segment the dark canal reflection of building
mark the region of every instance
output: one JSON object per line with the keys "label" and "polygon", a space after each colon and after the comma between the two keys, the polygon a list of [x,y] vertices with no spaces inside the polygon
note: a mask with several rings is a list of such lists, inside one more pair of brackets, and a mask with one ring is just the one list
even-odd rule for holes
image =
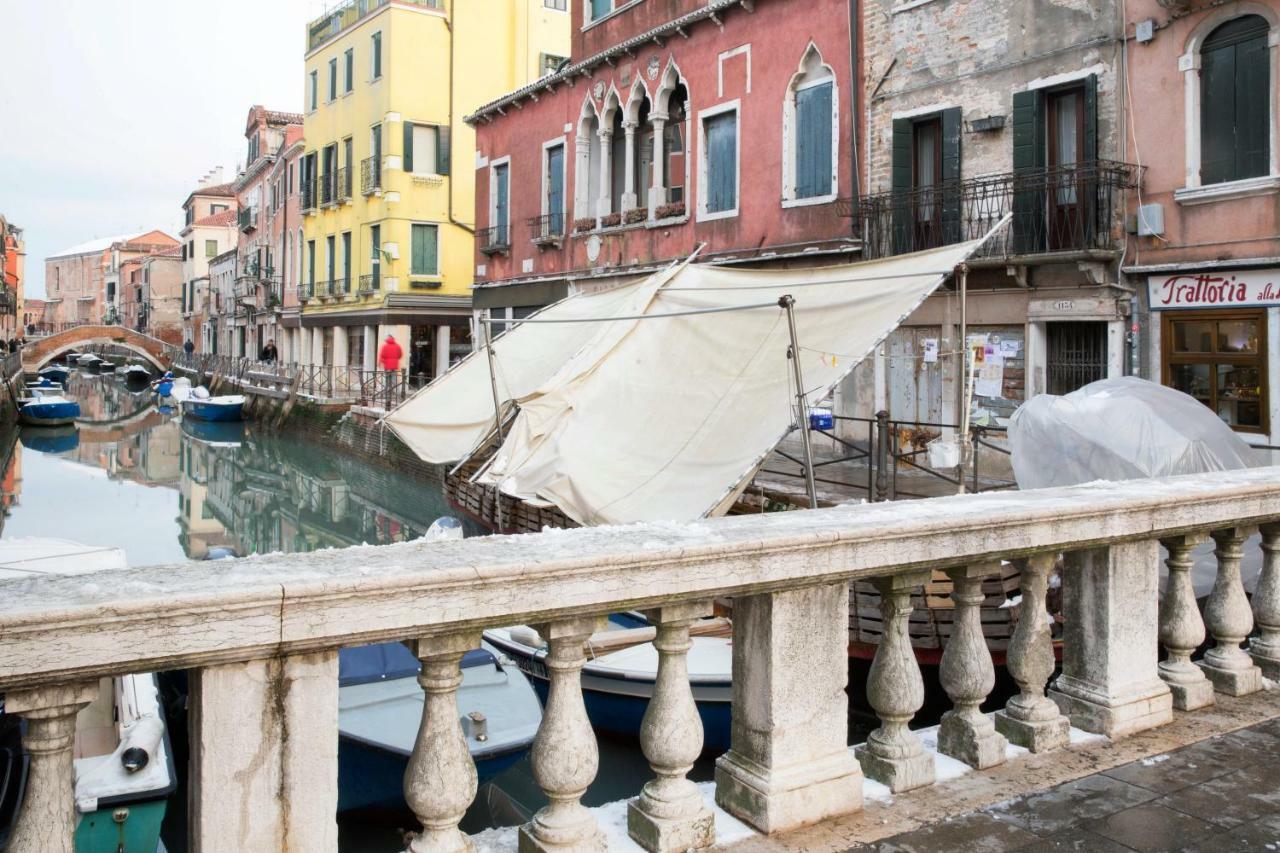
{"label": "dark canal reflection of building", "polygon": [[[310,551],[321,548],[401,542],[420,537],[437,518],[448,513],[439,478],[407,475],[293,436],[277,436],[249,424],[209,424],[182,421],[156,407],[149,391],[133,391],[112,376],[88,376],[76,372],[67,390],[81,402],[82,415],[74,432],[25,429],[17,451],[17,427],[0,434],[4,478],[0,483],[0,508],[17,503],[24,451],[102,470],[111,481],[176,492],[177,513],[132,505],[126,496],[83,511],[118,515],[120,542],[127,550],[130,536],[174,536],[187,557],[198,560],[225,554]],[[77,539],[77,513],[53,506],[29,509],[30,514],[62,512],[65,538]],[[65,492],[71,500],[78,485],[72,468],[45,465],[41,477],[66,477]],[[93,538],[86,527],[80,537]]]}

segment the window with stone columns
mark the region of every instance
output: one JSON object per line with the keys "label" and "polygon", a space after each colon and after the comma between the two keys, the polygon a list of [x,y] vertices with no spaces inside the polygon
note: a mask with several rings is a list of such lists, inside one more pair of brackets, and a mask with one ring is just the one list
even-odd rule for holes
{"label": "window with stone columns", "polygon": [[1184,73],[1186,116],[1186,185],[1174,195],[1182,204],[1280,190],[1280,177],[1275,148],[1275,107],[1277,47],[1280,42],[1280,17],[1272,7],[1254,2],[1239,2],[1203,19],[1189,38],[1178,68]]}
{"label": "window with stone columns", "polygon": [[782,195],[784,207],[831,202],[837,196],[837,171],[839,143],[839,103],[835,76],[831,67],[823,63],[821,53],[811,41],[787,88],[783,108],[783,142]]}
{"label": "window with stone columns", "polygon": [[648,203],[651,218],[658,219],[684,215],[685,211],[680,206],[685,205],[689,176],[688,89],[675,64],[669,63],[655,92],[649,120],[653,128],[654,147]]}
{"label": "window with stone columns", "polygon": [[626,117],[623,123],[626,148],[626,162],[623,166],[625,179],[622,197],[622,212],[646,208],[649,189],[652,185],[652,179],[655,149],[652,102],[643,84],[638,79],[633,87],[626,109]]}
{"label": "window with stone columns", "polygon": [[599,129],[600,123],[592,98],[589,94],[585,101],[579,118],[575,140],[575,180],[574,219],[594,219],[597,215],[597,207],[600,194],[600,159],[601,155]]}
{"label": "window with stone columns", "polygon": [[604,107],[601,112],[600,132],[601,168],[601,182],[598,214],[603,218],[622,211],[622,200],[626,184],[625,169],[627,154],[627,131],[624,125],[624,113],[618,92],[611,90],[606,96]]}

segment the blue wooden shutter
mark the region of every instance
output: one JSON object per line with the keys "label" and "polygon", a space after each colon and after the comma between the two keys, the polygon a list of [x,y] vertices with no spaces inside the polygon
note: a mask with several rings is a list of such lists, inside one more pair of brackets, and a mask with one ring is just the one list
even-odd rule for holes
{"label": "blue wooden shutter", "polygon": [[593,21],[607,14],[611,11],[612,4],[612,0],[591,0],[591,17]]}
{"label": "blue wooden shutter", "polygon": [[733,210],[736,206],[737,178],[736,113],[726,113],[707,120],[705,124],[707,156],[707,212],[712,213]]}
{"label": "blue wooden shutter", "polygon": [[548,214],[550,218],[548,225],[548,232],[552,234],[563,233],[563,224],[564,201],[563,195],[564,183],[564,146],[559,146],[548,150]]}
{"label": "blue wooden shutter", "polygon": [[508,166],[504,164],[497,167],[495,177],[495,226],[498,230],[498,242],[505,243],[507,237],[508,215],[508,179],[509,171]]}
{"label": "blue wooden shutter", "polygon": [[796,91],[796,198],[809,198],[831,194],[832,172],[832,86],[830,82]]}

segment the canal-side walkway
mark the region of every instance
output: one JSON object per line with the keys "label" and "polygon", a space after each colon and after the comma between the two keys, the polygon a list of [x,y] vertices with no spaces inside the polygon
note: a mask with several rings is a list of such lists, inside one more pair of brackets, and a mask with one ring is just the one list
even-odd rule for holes
{"label": "canal-side walkway", "polygon": [[867,804],[861,812],[798,831],[771,837],[755,836],[731,846],[734,851],[834,851],[863,850],[891,853],[982,853],[989,851],[1086,851],[1090,853],[1280,851],[1280,689],[1236,699],[1218,694],[1216,706],[1177,716],[1169,725],[1116,740],[1100,739],[1049,753],[1026,754],[1000,768]]}

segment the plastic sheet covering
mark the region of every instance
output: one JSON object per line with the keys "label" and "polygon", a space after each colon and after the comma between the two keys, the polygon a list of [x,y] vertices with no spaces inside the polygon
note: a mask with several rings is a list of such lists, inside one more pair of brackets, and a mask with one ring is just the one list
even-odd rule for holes
{"label": "plastic sheet covering", "polygon": [[1181,392],[1134,376],[1097,381],[1065,396],[1039,395],[1020,407],[1013,415],[1008,428],[1014,474],[1020,488],[1025,489],[1078,484],[1100,480],[1119,480],[1196,473],[1251,467],[1256,464],[1253,450],[1204,404]]}

